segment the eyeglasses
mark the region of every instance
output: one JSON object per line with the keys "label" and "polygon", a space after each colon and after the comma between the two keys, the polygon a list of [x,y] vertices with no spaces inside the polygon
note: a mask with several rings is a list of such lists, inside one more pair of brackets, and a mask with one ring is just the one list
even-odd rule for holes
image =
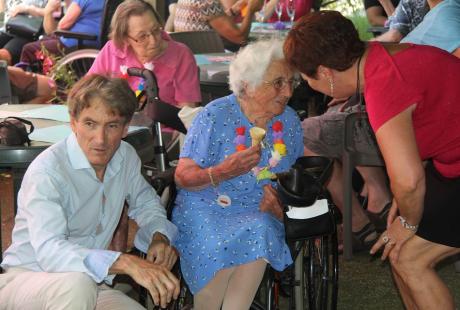
{"label": "eyeglasses", "polygon": [[294,89],[300,84],[300,80],[296,78],[292,78],[288,79],[281,77],[279,78],[277,78],[271,81],[263,81],[265,84],[273,86],[274,89],[278,91],[280,91],[284,89],[288,84],[292,91]]}
{"label": "eyeglasses", "polygon": [[160,27],[158,28],[154,28],[149,31],[145,33],[143,33],[137,36],[137,38],[132,37],[128,35],[129,39],[130,38],[137,43],[142,44],[147,42],[151,35],[153,37],[158,37],[161,33],[162,32],[162,28]]}

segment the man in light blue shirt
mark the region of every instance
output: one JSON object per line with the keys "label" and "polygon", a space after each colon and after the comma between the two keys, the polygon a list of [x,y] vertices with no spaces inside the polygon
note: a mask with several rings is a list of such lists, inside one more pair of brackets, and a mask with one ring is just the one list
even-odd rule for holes
{"label": "man in light blue shirt", "polygon": [[[143,309],[138,303],[118,291],[112,289],[101,283],[106,282],[110,283],[115,274],[128,274],[135,281],[149,290],[156,304],[164,306],[179,294],[179,282],[170,271],[177,258],[176,252],[170,245],[177,233],[177,229],[166,217],[166,213],[155,192],[140,173],[141,163],[133,147],[121,140],[127,134],[128,124],[137,106],[137,101],[125,80],[108,78],[93,75],[84,78],[76,84],[69,95],[68,103],[73,134],[66,139],[48,148],[33,161],[26,173],[18,195],[18,211],[12,237],[12,245],[6,250],[2,266],[7,272],[0,275],[0,309],[135,309]],[[125,200],[129,204],[128,214],[140,227],[135,239],[136,246],[147,253],[151,261],[144,260],[135,256],[107,250],[119,221]]]}

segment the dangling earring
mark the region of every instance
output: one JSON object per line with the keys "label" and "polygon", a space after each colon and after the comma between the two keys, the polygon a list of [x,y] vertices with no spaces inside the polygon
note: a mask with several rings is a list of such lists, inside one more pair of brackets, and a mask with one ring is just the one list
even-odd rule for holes
{"label": "dangling earring", "polygon": [[331,92],[330,96],[333,97],[334,97],[334,83],[333,78],[331,78],[329,79],[330,87],[330,94]]}

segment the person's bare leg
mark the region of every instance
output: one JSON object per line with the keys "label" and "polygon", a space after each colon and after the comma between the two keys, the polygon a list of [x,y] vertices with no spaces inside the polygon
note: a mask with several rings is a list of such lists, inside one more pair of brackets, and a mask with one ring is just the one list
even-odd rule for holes
{"label": "person's bare leg", "polygon": [[411,294],[410,291],[406,285],[402,280],[402,279],[397,273],[394,269],[392,269],[394,281],[400,293],[400,296],[407,310],[418,310],[418,307],[416,306]]}
{"label": "person's bare leg", "polygon": [[6,61],[8,65],[12,65],[12,57],[9,51],[5,49],[1,48],[3,49],[0,49],[0,60],[4,60]]}
{"label": "person's bare leg", "polygon": [[460,253],[460,248],[454,248],[434,243],[421,238],[417,236],[415,236],[408,240],[401,250],[398,262],[392,261],[393,271],[397,274],[398,287],[402,285],[408,289],[399,291],[403,297],[404,302],[409,302],[406,306],[410,309],[414,309],[410,302],[412,302],[416,305],[416,309],[443,309],[447,310],[451,309],[455,309],[454,300],[448,288],[439,277],[434,269],[437,263],[447,257]]}
{"label": "person's bare leg", "polygon": [[[344,194],[342,171],[342,166],[339,162],[335,160],[333,169],[330,180],[327,185],[327,188],[330,194],[335,205],[343,212],[344,200],[343,202]],[[356,232],[362,229],[365,225],[369,223],[369,220],[363,209],[361,207],[357,199],[355,193],[352,196],[352,230]],[[317,154],[304,147],[304,156],[319,156]],[[365,240],[371,240],[376,237],[375,233],[371,233]]]}
{"label": "person's bare leg", "polygon": [[367,167],[361,166],[357,168],[363,179],[365,183],[366,190],[366,194],[368,198],[367,209],[372,212],[377,213],[381,212],[385,205],[392,201],[392,195],[389,188],[386,175],[382,167]]}
{"label": "person's bare leg", "polygon": [[249,309],[262,279],[267,265],[266,261],[260,258],[259,260],[236,267],[230,279],[224,298],[222,306],[222,310],[245,309]]}
{"label": "person's bare leg", "polygon": [[221,307],[223,299],[229,283],[230,278],[235,270],[235,268],[228,268],[219,271],[213,279],[202,289],[194,295],[194,310],[219,310]]}

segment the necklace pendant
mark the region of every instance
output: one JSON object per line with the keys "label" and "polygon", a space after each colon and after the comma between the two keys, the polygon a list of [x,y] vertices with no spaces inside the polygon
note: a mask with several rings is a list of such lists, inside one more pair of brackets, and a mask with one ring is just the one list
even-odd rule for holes
{"label": "necklace pendant", "polygon": [[231,200],[229,196],[224,194],[219,194],[217,198],[217,204],[224,208],[225,208],[231,205]]}

